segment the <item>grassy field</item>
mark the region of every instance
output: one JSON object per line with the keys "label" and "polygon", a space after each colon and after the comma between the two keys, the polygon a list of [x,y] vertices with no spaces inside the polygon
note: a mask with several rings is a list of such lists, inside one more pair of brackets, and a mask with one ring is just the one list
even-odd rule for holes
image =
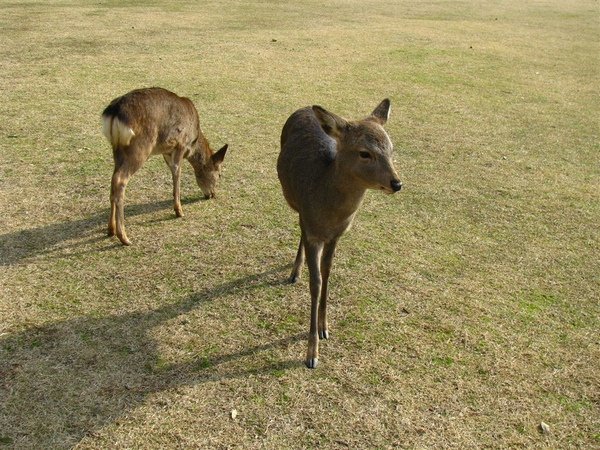
{"label": "grassy field", "polygon": [[[600,75],[600,11],[597,1],[419,1],[181,2],[167,1],[121,2],[112,1],[0,2],[0,448],[269,448],[600,448]],[[392,197],[369,191],[352,229],[341,239],[332,276],[329,320],[332,338],[322,343],[319,367],[314,372],[303,367],[310,310],[307,276],[294,286],[285,284],[298,241],[297,218],[283,201],[275,169],[281,126],[295,109],[315,103],[350,119],[365,116],[386,96],[393,101],[387,129],[395,144],[397,166],[406,190]],[[173,218],[170,172],[160,157],[153,158],[131,179],[126,196],[126,222],[133,245],[128,248],[105,236],[113,158],[101,131],[100,112],[111,99],[134,88],[159,85],[191,98],[199,109],[203,131],[215,148],[230,143],[217,199],[204,201],[187,164],[182,177],[183,219]]]}

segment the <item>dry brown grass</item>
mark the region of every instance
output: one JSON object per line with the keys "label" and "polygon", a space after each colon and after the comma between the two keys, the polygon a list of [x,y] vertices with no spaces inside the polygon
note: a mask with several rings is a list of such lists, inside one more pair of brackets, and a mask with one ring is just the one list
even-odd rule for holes
{"label": "dry brown grass", "polygon": [[[0,18],[0,207],[4,214],[0,228],[0,448],[462,448],[473,447],[590,448],[600,446],[599,317],[599,39],[597,2],[393,2],[352,0],[341,2],[141,2],[124,7],[118,2],[2,2]],[[310,372],[303,365],[309,306],[307,284],[284,285],[297,244],[296,219],[283,201],[275,173],[280,128],[291,111],[315,102],[349,118],[368,113],[386,95],[392,98],[391,133],[406,191],[392,198],[369,193],[353,229],[341,240],[332,278],[331,339],[323,344],[319,369]],[[109,100],[131,89],[156,84],[192,98],[199,109],[204,132],[213,145],[231,144],[218,199],[204,202],[188,168],[181,182],[186,218],[175,221],[170,199],[171,175],[160,158],[152,159],[133,177],[127,192],[126,220],[133,246],[127,249],[105,236],[111,163],[109,146],[101,136],[99,114]],[[551,426],[549,435],[537,430],[542,421]]]}

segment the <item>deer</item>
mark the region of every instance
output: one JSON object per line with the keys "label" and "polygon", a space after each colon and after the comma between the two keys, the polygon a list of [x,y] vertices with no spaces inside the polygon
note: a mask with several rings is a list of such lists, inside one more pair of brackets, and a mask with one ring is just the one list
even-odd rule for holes
{"label": "deer", "polygon": [[319,339],[329,339],[327,315],[328,284],[335,251],[339,238],[350,227],[368,188],[392,194],[401,190],[402,186],[392,160],[393,145],[383,126],[388,121],[391,107],[390,99],[384,99],[367,118],[351,121],[330,112],[318,105],[297,110],[287,120],[281,132],[281,148],[277,163],[277,171],[284,197],[290,207],[299,214],[300,230],[300,242],[289,280],[293,284],[298,281],[305,256],[308,268],[311,303],[310,323],[307,354],[305,364],[309,369],[317,368],[319,352]]}
{"label": "deer", "polygon": [[161,154],[172,172],[174,208],[176,217],[184,217],[180,199],[180,185],[181,163],[185,157],[194,169],[196,181],[206,199],[214,198],[216,185],[220,176],[221,166],[228,148],[227,143],[215,153],[200,129],[198,112],[191,100],[159,87],[135,89],[112,100],[102,113],[103,125],[103,133],[112,146],[114,165],[110,191],[110,202],[111,206],[108,227],[108,236],[116,235],[123,245],[131,245],[126,233],[124,221],[124,196],[126,187],[130,178],[144,163],[150,156]]}

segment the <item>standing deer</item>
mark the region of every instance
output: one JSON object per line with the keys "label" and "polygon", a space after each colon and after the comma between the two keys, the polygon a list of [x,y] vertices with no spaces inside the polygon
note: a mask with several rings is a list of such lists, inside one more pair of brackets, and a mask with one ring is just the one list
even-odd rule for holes
{"label": "standing deer", "polygon": [[162,154],[172,173],[173,185],[174,211],[177,217],[183,216],[180,198],[180,184],[181,162],[185,157],[194,168],[197,183],[207,199],[215,196],[215,189],[220,173],[220,168],[228,148],[227,144],[214,154],[200,128],[198,113],[191,100],[164,89],[155,87],[135,90],[113,100],[103,111],[103,133],[112,145],[114,164],[110,195],[111,209],[108,227],[108,236],[116,235],[124,246],[132,244],[125,233],[124,216],[124,193],[129,179],[143,164],[152,155]]}
{"label": "standing deer", "polygon": [[281,138],[281,150],[277,163],[277,171],[286,201],[299,215],[301,235],[300,242],[290,278],[291,283],[297,282],[306,255],[310,278],[309,282],[311,301],[310,329],[306,364],[308,368],[316,368],[318,361],[318,338],[327,339],[329,335],[326,311],[328,291],[328,282],[333,258],[338,239],[349,228],[367,189],[376,189],[392,194],[400,190],[402,186],[392,162],[393,145],[382,126],[387,122],[390,111],[390,101],[385,98],[369,116],[363,120],[349,121],[318,106],[307,107],[294,112],[288,119],[283,128]]}

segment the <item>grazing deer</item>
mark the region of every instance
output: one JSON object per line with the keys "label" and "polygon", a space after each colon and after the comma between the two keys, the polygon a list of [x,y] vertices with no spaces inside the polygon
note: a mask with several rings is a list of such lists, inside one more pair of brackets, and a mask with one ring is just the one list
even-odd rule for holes
{"label": "grazing deer", "polygon": [[317,367],[319,338],[327,339],[329,335],[326,313],[329,277],[335,249],[339,238],[349,228],[367,189],[376,189],[392,194],[400,190],[402,186],[392,162],[392,143],[382,126],[387,122],[390,111],[390,101],[385,98],[369,116],[363,120],[348,121],[318,106],[307,107],[294,112],[288,119],[283,128],[281,138],[281,150],[277,163],[277,171],[286,201],[299,214],[301,235],[298,251],[290,278],[291,283],[298,281],[305,253],[310,276],[311,312],[309,339],[306,365],[310,368]]}
{"label": "grazing deer", "polygon": [[185,157],[194,168],[197,183],[207,199],[215,196],[215,189],[220,173],[220,168],[228,148],[227,144],[214,154],[200,128],[198,113],[191,100],[164,89],[155,87],[135,90],[113,100],[103,111],[103,133],[112,145],[114,164],[110,195],[111,209],[108,227],[108,236],[116,235],[123,245],[130,245],[130,241],[126,235],[124,221],[124,193],[129,179],[143,164],[152,155],[162,154],[172,173],[173,185],[174,209],[177,217],[183,216],[180,198],[180,184],[181,162]]}

